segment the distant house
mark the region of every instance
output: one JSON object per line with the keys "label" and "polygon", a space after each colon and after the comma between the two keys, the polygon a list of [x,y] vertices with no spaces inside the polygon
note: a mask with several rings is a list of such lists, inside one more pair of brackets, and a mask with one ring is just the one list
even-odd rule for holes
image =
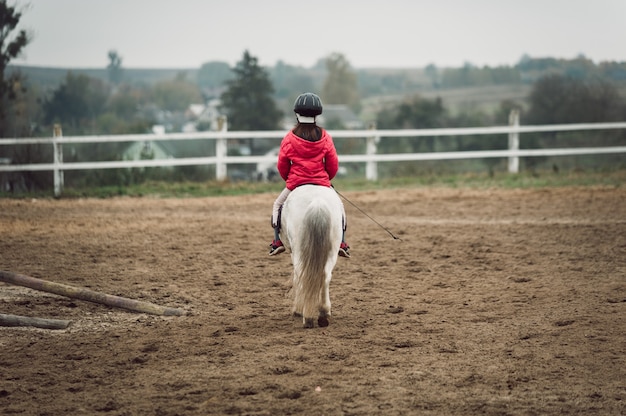
{"label": "distant house", "polygon": [[[152,126],[152,133],[156,135],[174,132],[181,132],[190,133],[205,130],[208,125],[214,130],[217,126],[217,120],[220,114],[218,110],[220,103],[220,99],[212,99],[206,104],[192,104],[183,112],[173,113],[155,108],[148,109],[159,124]],[[123,151],[122,158],[126,160],[157,159],[185,158],[199,156],[215,156],[215,147],[214,140],[202,140],[176,141],[166,140],[140,141],[132,143]],[[198,129],[199,124],[205,128]]]}
{"label": "distant house", "polygon": [[[208,139],[199,139],[197,140],[158,140],[138,141],[130,143],[124,150],[122,154],[122,160],[161,159],[184,158],[203,156],[215,156],[215,144],[214,140]],[[162,125],[156,125],[151,129],[155,135],[165,134],[167,129]]]}
{"label": "distant house", "polygon": [[206,105],[202,104],[190,104],[185,113],[185,115],[187,119],[196,120],[200,119],[200,118],[205,110],[206,109]]}
{"label": "distant house", "polygon": [[174,158],[174,150],[166,143],[162,141],[139,141],[130,143],[128,147],[124,151],[122,155],[122,160],[133,160],[156,159],[169,159]]}
{"label": "distant house", "polygon": [[206,130],[209,125],[212,130],[217,129],[217,121],[220,115],[219,108],[221,104],[221,100],[217,99],[211,99],[205,104],[191,104],[185,112],[185,118],[187,122],[182,129],[183,132],[194,132],[198,130]]}

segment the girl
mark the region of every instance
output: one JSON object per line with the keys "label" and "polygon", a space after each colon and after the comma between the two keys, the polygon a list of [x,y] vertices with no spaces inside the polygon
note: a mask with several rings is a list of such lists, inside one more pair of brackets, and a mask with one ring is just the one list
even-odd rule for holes
{"label": "girl", "polygon": [[[317,94],[305,93],[298,96],[294,104],[294,110],[297,120],[297,124],[282,140],[278,156],[277,168],[281,176],[286,182],[286,187],[274,202],[271,223],[274,230],[274,240],[270,246],[270,255],[274,255],[284,252],[285,248],[279,238],[280,224],[280,211],[291,190],[303,184],[312,184],[330,187],[331,181],[335,176],[338,170],[338,156],[332,138],[326,130],[316,125],[316,117],[322,113],[322,102]],[[350,258],[349,247],[343,237],[338,255]],[[343,222],[344,236],[347,227],[345,209],[343,215]]]}

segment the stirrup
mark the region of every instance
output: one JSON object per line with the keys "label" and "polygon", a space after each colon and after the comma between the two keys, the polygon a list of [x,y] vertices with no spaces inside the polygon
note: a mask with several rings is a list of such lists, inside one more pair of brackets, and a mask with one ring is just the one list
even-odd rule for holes
{"label": "stirrup", "polygon": [[339,256],[347,258],[350,258],[350,247],[344,242],[342,242],[339,249]]}
{"label": "stirrup", "polygon": [[275,248],[272,247],[270,251],[269,255],[272,256],[279,254],[285,251],[285,247],[284,246],[280,246]]}
{"label": "stirrup", "polygon": [[270,250],[269,255],[272,256],[279,254],[285,251],[285,247],[284,246],[280,240],[274,240],[270,245]]}

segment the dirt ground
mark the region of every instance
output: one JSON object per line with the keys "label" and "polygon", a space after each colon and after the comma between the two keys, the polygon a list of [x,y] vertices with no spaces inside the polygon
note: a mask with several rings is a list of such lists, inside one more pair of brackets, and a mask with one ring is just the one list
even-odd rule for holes
{"label": "dirt ground", "polygon": [[233,197],[181,199],[138,198],[51,200],[0,200],[0,269],[187,311],[185,316],[160,316],[137,313],[0,282],[0,313],[72,320],[68,329],[54,330],[25,327],[0,327],[0,414],[41,415],[196,415],[219,414],[272,415],[410,415],[482,414],[487,415],[626,415],[626,188],[589,187],[528,190],[410,189],[344,193],[349,199],[401,238],[396,240],[348,203],[348,241],[352,248],[352,259],[339,258],[331,283],[332,317],[329,328],[302,329],[301,319],[291,317],[291,301],[286,295],[292,268],[289,254],[269,258],[266,250],[273,234],[268,221],[274,194]]}

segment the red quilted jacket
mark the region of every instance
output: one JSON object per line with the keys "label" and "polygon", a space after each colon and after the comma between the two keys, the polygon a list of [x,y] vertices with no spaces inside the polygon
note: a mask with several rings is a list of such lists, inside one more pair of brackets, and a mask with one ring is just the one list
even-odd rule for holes
{"label": "red quilted jacket", "polygon": [[313,184],[325,186],[331,186],[331,181],[335,176],[338,170],[338,156],[332,138],[326,130],[322,130],[322,136],[320,140],[314,142],[308,141],[297,136],[290,130],[282,140],[278,157],[277,168],[281,176],[286,182],[286,187],[291,190],[303,184]]}

